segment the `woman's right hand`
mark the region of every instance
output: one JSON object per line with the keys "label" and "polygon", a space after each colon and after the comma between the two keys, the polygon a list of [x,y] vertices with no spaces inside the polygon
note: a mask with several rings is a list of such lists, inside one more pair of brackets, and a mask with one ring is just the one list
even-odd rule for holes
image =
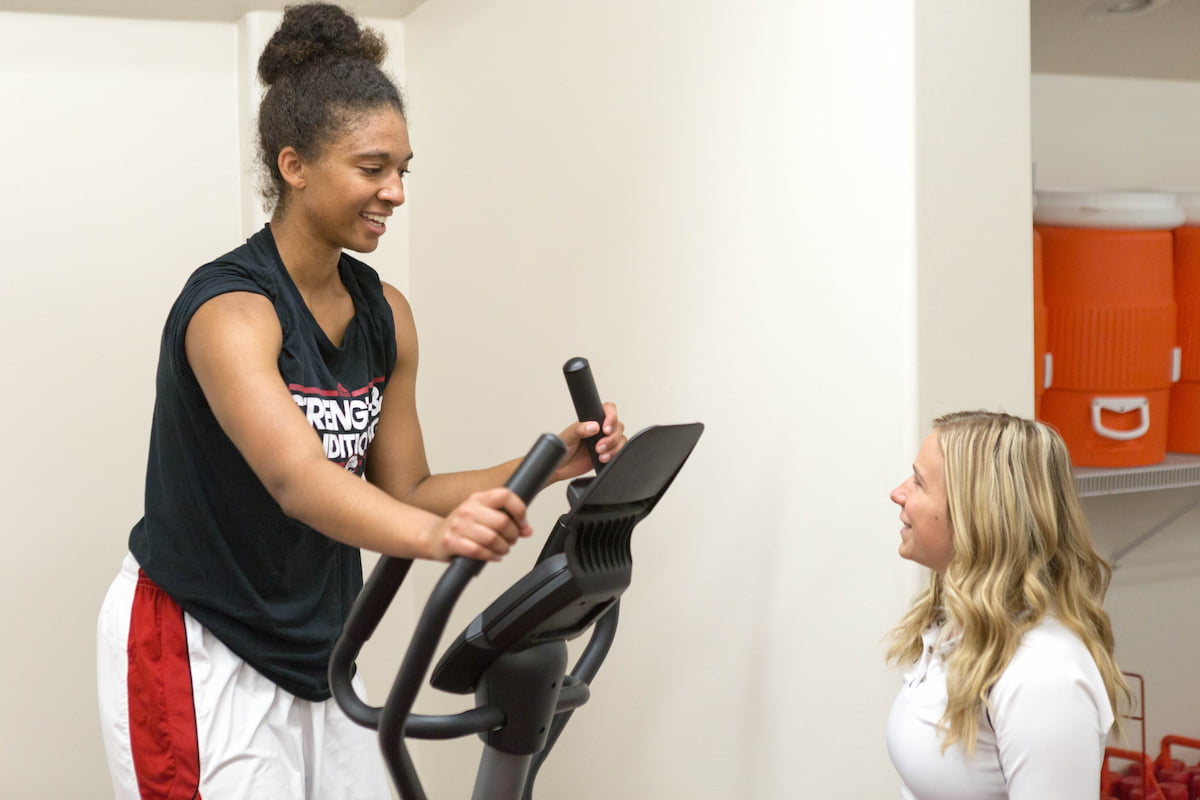
{"label": "woman's right hand", "polygon": [[484,561],[498,561],[507,554],[519,538],[531,536],[533,530],[526,520],[526,504],[508,488],[501,487],[473,493],[427,533],[428,541],[427,552],[432,559],[446,561],[457,555]]}

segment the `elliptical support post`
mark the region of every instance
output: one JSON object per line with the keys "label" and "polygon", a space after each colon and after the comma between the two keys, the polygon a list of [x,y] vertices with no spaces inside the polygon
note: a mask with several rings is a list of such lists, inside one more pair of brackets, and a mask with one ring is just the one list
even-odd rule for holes
{"label": "elliptical support post", "polygon": [[475,785],[471,800],[518,800],[523,796],[533,756],[529,754],[509,754],[490,748],[485,748],[481,757]]}

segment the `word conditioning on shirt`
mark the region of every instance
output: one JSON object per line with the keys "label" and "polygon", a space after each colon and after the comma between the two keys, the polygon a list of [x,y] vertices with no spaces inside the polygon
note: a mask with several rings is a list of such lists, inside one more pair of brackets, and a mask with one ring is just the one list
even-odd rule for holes
{"label": "word conditioning on shirt", "polygon": [[329,459],[342,465],[349,471],[361,474],[369,444],[374,439],[382,398],[380,388],[383,378],[376,378],[362,388],[349,390],[339,384],[336,390],[317,389],[293,384],[289,385],[294,400],[304,413],[308,422],[321,437],[326,454]]}

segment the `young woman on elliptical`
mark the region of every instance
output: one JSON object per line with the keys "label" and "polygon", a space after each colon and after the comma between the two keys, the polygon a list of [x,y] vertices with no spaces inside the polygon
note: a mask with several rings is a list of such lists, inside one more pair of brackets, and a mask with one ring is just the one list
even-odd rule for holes
{"label": "young woman on elliptical", "polygon": [[[518,461],[480,470],[432,475],[427,462],[415,402],[418,355],[413,317],[406,298],[348,252],[372,253],[404,198],[404,177],[412,157],[401,93],[380,68],[387,45],[335,5],[291,5],[258,61],[258,75],[268,88],[259,108],[259,142],[272,214],[270,223],[239,247],[194,272],[170,312],[161,341],[143,517],[131,530],[128,555],[106,598],[99,619],[98,669],[102,727],[117,798],[389,799],[391,795],[374,736],[350,722],[330,698],[326,672],[331,650],[362,582],[360,548],[395,557],[447,560],[455,555],[497,561],[529,530],[522,501],[502,486]],[[569,479],[591,469],[583,439],[602,432],[598,448],[605,462],[626,443],[614,405],[605,403],[605,423],[571,423],[561,434],[569,450],[554,479]]]}

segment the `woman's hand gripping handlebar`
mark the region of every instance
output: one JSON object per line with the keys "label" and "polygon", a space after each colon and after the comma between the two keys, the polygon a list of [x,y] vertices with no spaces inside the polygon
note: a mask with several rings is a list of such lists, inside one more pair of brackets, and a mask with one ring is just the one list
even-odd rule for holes
{"label": "woman's hand gripping handlebar", "polygon": [[[406,576],[412,561],[384,556],[379,561],[353,606],[331,657],[329,679],[334,698],[352,720],[366,727],[380,729],[385,710],[369,706],[360,699],[351,684],[355,662],[363,646],[373,633]],[[389,699],[389,716],[394,717],[400,708],[390,709],[402,682],[412,680],[411,697],[402,713],[407,716],[453,606],[471,578],[479,574],[485,562],[459,556],[454,558],[434,590],[419,623]],[[554,434],[542,434],[504,485],[527,505],[551,476],[566,452],[564,443]]]}

